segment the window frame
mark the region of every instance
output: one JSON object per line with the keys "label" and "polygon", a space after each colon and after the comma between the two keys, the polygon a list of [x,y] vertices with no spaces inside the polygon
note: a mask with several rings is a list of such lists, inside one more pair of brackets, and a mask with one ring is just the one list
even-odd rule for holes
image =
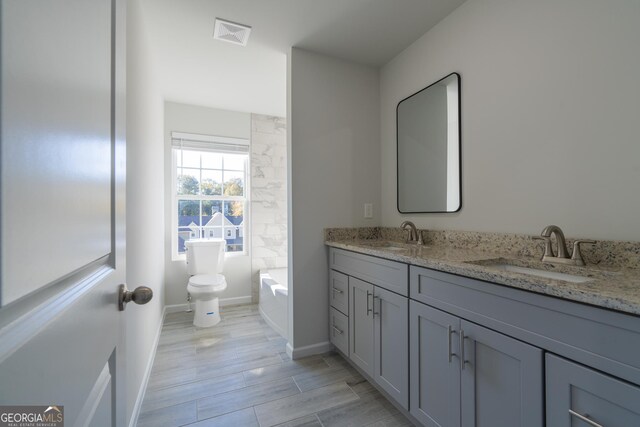
{"label": "window frame", "polygon": [[[192,140],[199,141],[206,140],[213,143],[214,148],[207,148],[205,144],[200,143],[195,147],[181,147],[173,144],[173,140],[192,139],[184,136],[189,134],[173,132],[171,140],[171,190],[172,194],[171,201],[171,221],[172,225],[171,232],[171,252],[173,261],[186,260],[186,254],[178,252],[179,223],[178,218],[178,201],[191,200],[200,202],[209,200],[214,201],[229,202],[238,201],[244,203],[243,214],[243,223],[238,229],[243,228],[243,251],[227,252],[225,247],[225,257],[249,256],[250,244],[250,161],[251,161],[249,140],[245,139],[197,135]],[[198,152],[207,152],[225,154],[240,154],[246,156],[244,175],[244,196],[205,195],[201,194],[179,195],[177,183],[178,156],[181,150],[188,150]],[[247,146],[247,152],[240,152],[226,151],[215,148],[216,144],[229,144],[234,142],[238,145]],[[222,238],[225,238],[225,228],[222,224]],[[200,224],[199,229],[204,229],[204,225]],[[235,168],[228,171],[239,172]],[[215,169],[205,168],[204,170],[217,170]],[[202,171],[202,163],[198,170]],[[224,162],[221,170],[224,171]],[[176,135],[182,136],[178,139]]]}

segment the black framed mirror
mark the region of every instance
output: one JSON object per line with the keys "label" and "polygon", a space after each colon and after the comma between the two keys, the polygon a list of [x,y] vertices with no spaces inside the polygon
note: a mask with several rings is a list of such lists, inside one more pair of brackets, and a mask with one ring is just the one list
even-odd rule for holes
{"label": "black framed mirror", "polygon": [[459,73],[452,73],[399,102],[396,109],[397,141],[397,208],[400,213],[435,213],[456,212],[461,209],[461,117],[460,108],[461,79]]}

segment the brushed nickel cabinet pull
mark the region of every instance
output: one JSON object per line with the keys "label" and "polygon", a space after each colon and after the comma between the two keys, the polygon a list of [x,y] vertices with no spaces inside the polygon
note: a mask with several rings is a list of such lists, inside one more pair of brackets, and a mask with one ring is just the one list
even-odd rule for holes
{"label": "brushed nickel cabinet pull", "polygon": [[465,340],[467,337],[466,338],[464,332],[461,328],[460,331],[460,364],[461,370],[465,370],[465,364],[469,363],[468,362],[465,358]]}
{"label": "brushed nickel cabinet pull", "polygon": [[338,328],[334,325],[332,325],[333,330],[334,334],[333,335],[335,336],[337,332],[338,335],[342,335],[343,333],[343,331]]}
{"label": "brushed nickel cabinet pull", "polygon": [[[376,315],[380,316],[380,312],[376,312],[375,309],[375,303],[376,299],[380,301],[380,297],[374,295],[373,298],[373,316],[375,319]],[[379,302],[379,308],[381,303],[382,302]]]}
{"label": "brushed nickel cabinet pull", "polygon": [[448,362],[450,363],[452,362],[452,358],[455,354],[456,353],[452,353],[452,340],[451,335],[456,333],[457,332],[453,330],[451,325],[448,325],[448,352]]}
{"label": "brushed nickel cabinet pull", "polygon": [[583,415],[574,411],[570,409],[569,410],[569,414],[594,427],[604,427],[604,426],[588,418],[588,415]]}

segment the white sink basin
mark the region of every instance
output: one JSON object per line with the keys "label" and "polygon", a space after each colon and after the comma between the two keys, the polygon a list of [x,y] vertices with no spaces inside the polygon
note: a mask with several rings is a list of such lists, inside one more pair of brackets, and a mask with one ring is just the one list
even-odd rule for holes
{"label": "white sink basin", "polygon": [[581,283],[593,280],[592,278],[580,276],[564,273],[537,269],[513,265],[506,263],[497,263],[493,264],[484,264],[488,267],[495,268],[500,270],[535,276],[552,279],[575,283]]}

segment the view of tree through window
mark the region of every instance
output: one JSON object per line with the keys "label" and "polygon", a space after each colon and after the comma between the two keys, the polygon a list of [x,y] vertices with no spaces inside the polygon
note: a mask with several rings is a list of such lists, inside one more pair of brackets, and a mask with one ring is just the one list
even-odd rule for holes
{"label": "view of tree through window", "polygon": [[186,241],[192,239],[225,238],[227,252],[242,252],[244,248],[244,212],[246,204],[246,184],[247,154],[233,154],[218,152],[174,149],[174,166],[176,170],[176,196],[178,215],[177,245],[178,253],[184,253]]}

